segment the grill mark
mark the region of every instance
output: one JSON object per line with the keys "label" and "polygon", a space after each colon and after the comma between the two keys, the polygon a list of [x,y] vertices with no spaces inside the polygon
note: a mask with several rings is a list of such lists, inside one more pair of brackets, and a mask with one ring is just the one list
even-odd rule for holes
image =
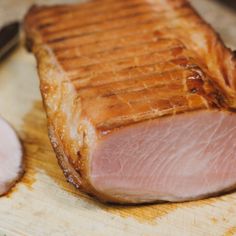
{"label": "grill mark", "polygon": [[[64,50],[64,48],[68,48],[68,44],[70,48],[71,46],[75,45],[81,45],[91,43],[100,42],[104,40],[109,40],[117,38],[124,36],[133,35],[134,33],[145,32],[150,32],[155,31],[157,35],[164,35],[165,32],[168,36],[169,35],[171,30],[181,30],[182,26],[172,27],[167,26],[169,25],[167,21],[165,20],[164,19],[162,24],[157,24],[155,20],[148,20],[150,21],[145,21],[139,25],[135,24],[134,25],[130,24],[126,26],[113,29],[107,31],[95,32],[78,36],[70,36],[72,37],[66,39],[63,38],[57,39],[53,42],[47,42],[51,40],[44,39],[46,44],[47,43],[55,50]],[[180,17],[182,18],[194,17],[190,14],[186,14]],[[174,20],[173,19],[172,24],[174,24]]]}
{"label": "grill mark", "polygon": [[145,76],[150,75],[154,73],[164,73],[171,70],[175,70],[186,67],[188,63],[190,63],[189,59],[183,58],[176,58],[178,59],[170,60],[156,64],[147,65],[138,67],[130,68],[115,72],[110,72],[104,73],[99,76],[86,78],[82,79],[78,79],[72,81],[77,90],[86,87],[90,87],[88,86],[94,87],[107,84],[112,82],[116,82],[125,81],[130,79],[134,79],[141,76]]}
{"label": "grill mark", "polygon": [[[67,39],[74,38],[78,38],[82,36],[94,34],[105,31],[107,32],[109,31],[113,31],[118,29],[122,29],[123,27],[127,27],[127,21],[129,21],[128,27],[132,26],[131,25],[134,27],[144,23],[148,21],[152,21],[157,23],[155,24],[164,25],[170,25],[170,22],[176,21],[180,18],[185,17],[189,14],[192,18],[191,12],[189,9],[185,9],[187,13],[181,14],[178,16],[174,15],[170,17],[163,19],[164,18],[159,18],[156,13],[152,13],[138,14],[134,16],[127,17],[119,21],[124,21],[112,24],[109,22],[104,23],[102,28],[101,24],[100,27],[93,24],[92,26],[84,27],[79,28],[74,31],[62,31],[61,33],[49,34],[41,34],[43,35],[43,39],[48,43],[52,43],[61,41]],[[113,25],[116,24],[116,26]]]}
{"label": "grill mark", "polygon": [[127,36],[126,38],[113,39],[95,43],[87,44],[81,46],[75,47],[70,48],[63,51],[59,50],[60,51],[54,51],[58,59],[58,60],[62,61],[76,56],[77,57],[81,56],[90,55],[93,53],[99,53],[113,49],[121,49],[122,47],[133,46],[131,45],[136,45],[139,43],[149,42],[153,42],[159,40],[163,40],[166,38],[158,38],[158,36],[156,36],[154,32],[152,33],[143,33],[143,34]]}
{"label": "grill mark", "polygon": [[[152,98],[159,98],[168,99],[171,97],[176,96],[185,95],[183,85],[181,82],[182,79],[177,79],[174,81],[165,81],[154,84],[149,87],[145,87],[141,88],[138,90],[132,90],[127,92],[125,91],[119,91],[119,93],[113,94],[112,93],[96,97],[96,103],[99,102],[113,106],[118,105],[124,102],[125,103],[131,104],[140,102]],[[82,98],[84,102],[91,102],[91,97],[83,97],[84,96],[80,97]]]}
{"label": "grill mark", "polygon": [[[60,15],[64,18],[65,14],[74,14],[74,13],[79,11],[84,12],[91,12],[91,14],[101,13],[99,12],[105,13],[110,10],[115,6],[115,7],[124,6],[131,6],[132,8],[133,2],[138,3],[143,1],[136,0],[132,0],[132,4],[131,5],[129,1],[122,1],[124,2],[119,1],[108,4],[107,3],[103,4],[96,2],[88,2],[85,4],[74,4],[72,9],[71,4],[61,4],[56,7],[55,6],[51,7],[39,7],[38,11],[37,8],[34,13],[35,13],[33,17],[35,21],[46,22],[46,19],[49,18],[58,17],[59,14]],[[92,7],[88,5],[92,3]]]}
{"label": "grill mark", "polygon": [[[57,23],[46,27],[40,30],[44,35],[48,34],[58,33],[63,31],[64,32],[70,32],[75,29],[80,30],[78,29],[90,26],[98,26],[108,22],[111,24],[120,20],[128,18],[133,16],[137,16],[145,14],[153,14],[158,15],[159,18],[167,18],[172,15],[178,13],[183,12],[189,10],[189,8],[187,7],[183,7],[183,6],[175,8],[175,13],[173,10],[167,11],[160,10],[158,7],[152,7],[146,4],[141,4],[142,7],[138,6],[131,8],[127,9],[123,7],[115,10],[116,14],[112,13],[114,11],[111,11],[110,15],[106,13],[107,14],[99,14],[102,16],[98,17],[93,15],[83,16],[78,16],[77,17],[81,17],[80,21],[78,22],[71,19],[67,20],[63,16],[63,21],[61,17],[55,22]],[[73,18],[73,19],[76,17],[74,13]]]}
{"label": "grill mark", "polygon": [[150,53],[170,50],[173,48],[179,48],[184,49],[184,47],[181,43],[176,40],[159,40],[161,41],[153,42],[146,42],[135,45],[130,46],[117,49],[113,49],[101,52],[102,53],[94,53],[84,56],[79,57],[67,58],[67,60],[63,60],[59,62],[63,67],[64,69],[68,71],[72,70],[76,68],[87,66],[93,64],[101,64],[105,62],[114,62],[114,61],[123,59],[124,60],[127,58],[140,56],[141,55]]}
{"label": "grill mark", "polygon": [[188,77],[193,76],[194,76],[194,72],[190,70],[186,69],[185,70],[181,69],[180,70],[176,70],[168,71],[164,73],[158,73],[150,75],[144,76],[140,76],[140,77],[128,80],[119,82],[114,82],[107,84],[94,87],[86,87],[78,90],[78,96],[84,99],[93,99],[94,97],[98,98],[99,97],[105,97],[116,96],[122,94],[127,94],[131,92],[135,92],[148,89],[157,86],[161,84],[173,83],[175,81],[181,80]]}
{"label": "grill mark", "polygon": [[[126,27],[104,32],[98,32],[94,38],[94,34],[85,35],[80,37],[79,36],[79,40],[74,38],[65,40],[63,43],[59,42],[49,43],[52,48],[56,51],[63,51],[64,49],[73,48],[79,46],[81,46],[91,44],[95,44],[101,42],[118,39],[119,37],[123,37],[132,36],[136,34],[143,33],[147,33],[153,31],[154,33],[155,28],[157,28],[156,22],[151,21],[147,21],[147,22],[141,25],[137,28],[128,26]],[[70,45],[68,47],[64,47],[68,45],[66,44]],[[148,25],[150,27],[147,29]]]}
{"label": "grill mark", "polygon": [[[75,12],[78,11],[90,11],[94,12],[94,8],[96,12],[104,11],[105,13],[109,8],[107,7],[111,7],[107,4],[102,4],[94,1],[90,1],[85,4],[83,3],[78,4],[74,4],[72,8],[70,4],[62,4],[55,6],[51,7],[49,6],[37,7],[39,8],[34,10],[34,15],[33,17],[35,21],[42,21],[46,19],[47,18],[53,17],[57,17],[59,14],[63,16],[66,14],[70,14]],[[124,5],[124,3],[120,1],[116,3],[111,4],[114,6],[115,5]],[[94,7],[89,6],[91,3],[93,6]]]}
{"label": "grill mark", "polygon": [[[55,17],[51,19],[49,18],[45,19],[46,24],[45,22],[44,24],[44,19],[42,19],[42,20],[38,26],[38,29],[41,30],[48,28],[48,29],[56,23],[60,22],[61,16],[56,15]],[[135,4],[124,6],[122,5],[117,8],[111,9],[111,10],[116,12],[123,9],[126,10],[131,10],[137,7],[143,6],[147,6],[147,4],[145,3],[138,3],[140,4]],[[76,17],[80,17],[79,16],[83,17],[85,13],[85,17],[86,16],[86,12],[77,12],[77,10],[74,14],[68,13],[66,13],[63,17],[65,23],[67,19],[68,23],[70,21],[68,20],[72,20]],[[106,19],[104,15],[104,12],[98,11],[93,12],[89,11],[89,13],[93,15],[94,18],[92,20],[96,19],[97,20],[96,17],[100,17],[103,19],[102,17],[104,17],[104,21]],[[91,17],[90,19],[90,20],[92,24]],[[95,24],[97,21],[94,21]],[[113,5],[112,7],[114,7]]]}
{"label": "grill mark", "polygon": [[[143,3],[142,1],[138,1],[132,0],[132,4],[131,5],[129,1],[117,2],[113,2],[111,5],[106,3],[103,5],[99,3],[96,7],[93,7],[89,9],[85,9],[80,11],[78,11],[77,5],[72,8],[68,5],[65,5],[61,10],[57,9],[56,12],[53,8],[52,10],[54,11],[52,15],[51,16],[47,14],[46,13],[46,9],[42,10],[41,9],[40,15],[38,15],[37,14],[33,17],[34,23],[40,22],[37,24],[41,23],[46,24],[51,21],[48,20],[53,20],[57,21],[59,16],[64,18],[68,15],[72,15],[72,14],[76,16],[78,12],[86,13],[90,14],[90,16],[96,17],[97,14],[105,14],[108,12],[115,12],[117,11],[116,7],[125,7],[126,9],[134,7],[137,5],[141,5]],[[185,3],[177,1],[176,2],[172,4],[172,9],[179,8],[187,4]],[[163,10],[164,11],[169,11],[169,9],[167,9],[159,4],[153,3],[145,3],[145,5],[154,6],[158,6],[158,8]],[[68,6],[68,10],[67,10],[65,6]]]}
{"label": "grill mark", "polygon": [[[157,22],[150,20],[152,21],[147,21],[138,25],[136,24],[131,27],[130,26],[117,28],[106,31],[96,32],[90,33],[92,34],[88,34],[67,38],[68,39],[61,38],[52,42],[47,42],[46,38],[42,39],[53,48],[52,49],[59,51],[62,50],[75,47],[85,45],[83,44],[95,43],[100,42],[104,40],[111,40],[120,37],[120,38],[135,35],[133,34],[144,33],[154,33],[158,36],[162,35],[164,36],[168,36],[166,35],[173,37],[173,33],[169,33],[172,31],[182,30],[182,26],[171,26],[171,27],[166,25],[166,21],[164,24],[157,24]],[[169,22],[169,23],[174,25],[175,24],[175,20]],[[189,18],[187,17],[193,17],[190,15],[181,16],[183,17]],[[134,28],[137,27],[139,28]]]}
{"label": "grill mark", "polygon": [[61,41],[67,39],[74,38],[78,38],[82,36],[94,34],[100,33],[98,32],[110,31],[123,28],[123,27],[127,26],[127,22],[129,19],[129,25],[138,25],[142,23],[143,21],[148,20],[153,20],[155,16],[151,16],[149,15],[151,14],[147,13],[142,15],[144,19],[140,19],[141,14],[139,15],[127,17],[128,18],[124,19],[122,24],[117,24],[116,28],[111,24],[109,22],[105,23],[105,26],[101,27],[95,25],[82,27],[73,31],[63,31],[58,33],[52,34],[42,34],[47,43],[51,43]]}
{"label": "grill mark", "polygon": [[96,23],[89,23],[72,25],[71,27],[69,24],[67,28],[57,29],[57,25],[53,27],[56,30],[52,31],[54,32],[50,31],[43,30],[42,33],[44,36],[50,35],[49,36],[59,37],[62,35],[64,36],[67,32],[67,35],[73,32],[74,28],[75,29],[77,33],[88,33],[97,29],[105,27],[105,30],[107,26],[109,30],[110,28],[108,27],[114,27],[114,25],[122,26],[121,22],[122,23],[124,24],[126,20],[126,24],[127,24],[127,20],[134,19],[140,20],[140,16],[144,17],[147,15],[149,20],[149,17],[153,17],[157,14],[149,10],[147,11],[143,11],[135,13],[132,13],[124,16],[118,17],[114,17],[114,19],[107,20],[103,21],[99,21]]}
{"label": "grill mark", "polygon": [[103,132],[109,132],[114,129],[127,125],[132,124],[143,121],[157,118],[162,116],[174,114],[184,112],[188,107],[187,101],[186,97],[182,96],[175,96],[166,100],[158,99],[158,98],[151,100],[149,104],[146,101],[142,102],[136,103],[132,105],[133,109],[123,115],[124,114],[114,114],[119,110],[123,111],[127,110],[127,106],[122,108],[119,104],[117,107],[110,107],[109,111],[110,113],[114,112],[113,116],[108,115],[105,119],[98,120],[94,120],[94,123],[97,129]]}
{"label": "grill mark", "polygon": [[[121,100],[126,101],[131,105],[143,102],[144,103],[148,103],[153,100],[157,99],[157,95],[162,99],[168,101],[171,97],[182,96],[184,95],[183,91],[184,91],[183,85],[178,81],[175,82],[177,83],[173,83],[159,84],[150,88],[138,91],[125,94],[122,94],[122,96]],[[119,95],[118,98],[119,100],[121,95]],[[113,105],[117,105],[121,102],[119,102],[116,104]]]}
{"label": "grill mark", "polygon": [[[97,129],[105,133],[109,132],[114,129],[123,126],[156,118],[168,115],[172,115],[184,112],[188,109],[188,111],[202,109],[207,108],[205,104],[202,100],[202,97],[198,95],[191,95],[187,97],[183,95],[171,96],[167,98],[152,97],[149,101],[145,99],[137,101],[131,102],[128,104],[123,103],[121,104],[112,105],[106,108],[104,114],[101,114],[101,117],[97,117],[98,120],[94,119],[93,121]],[[189,101],[193,103],[193,106],[189,106]]]}
{"label": "grill mark", "polygon": [[[83,109],[87,110],[87,107],[89,107],[88,112],[93,112],[94,105],[99,104],[99,107],[95,121],[108,120],[115,117],[120,116],[126,116],[133,113],[138,111],[133,107],[141,105],[145,108],[146,112],[147,111],[152,109],[151,101],[160,101],[158,100],[166,101],[165,106],[168,102],[168,107],[173,106],[180,106],[184,103],[180,101],[182,100],[176,98],[184,97],[184,94],[179,91],[182,85],[176,84],[177,89],[169,88],[168,89],[168,85],[161,85],[161,84],[146,90],[142,90],[134,93],[124,94],[118,95],[114,97],[100,97],[96,98],[96,104],[92,101],[88,100],[83,101]],[[163,102],[161,107],[159,105],[159,109],[163,108]],[[144,111],[139,109],[138,112],[142,112]],[[176,101],[173,100],[175,97]],[[158,93],[158,98],[157,96]]]}
{"label": "grill mark", "polygon": [[153,13],[153,9],[149,6],[145,4],[141,4],[142,8],[137,7],[129,9],[128,10],[124,8],[116,9],[116,14],[112,13],[108,14],[101,14],[101,17],[95,17],[91,18],[91,15],[85,16],[78,16],[82,18],[79,22],[75,21],[70,20],[72,19],[67,20],[63,18],[63,21],[59,19],[57,23],[45,28],[41,30],[43,34],[57,33],[63,31],[70,31],[74,29],[79,29],[84,27],[96,25],[100,25],[101,23],[105,23],[109,21],[109,23],[126,18],[127,17],[128,18],[133,16],[140,15],[148,13]]}
{"label": "grill mark", "polygon": [[[177,57],[184,56],[184,54],[187,55],[187,51],[181,48],[173,48],[173,49],[156,52],[149,54],[144,54],[140,56],[133,57],[114,61],[111,61],[108,63],[99,64],[95,64],[78,68],[77,69],[73,71],[67,72],[67,76],[71,79],[75,78],[79,76],[81,77],[90,76],[95,76],[105,72],[118,71],[124,69],[145,65],[152,63],[159,63],[163,61],[173,59]],[[162,58],[165,57],[165,59]]]}

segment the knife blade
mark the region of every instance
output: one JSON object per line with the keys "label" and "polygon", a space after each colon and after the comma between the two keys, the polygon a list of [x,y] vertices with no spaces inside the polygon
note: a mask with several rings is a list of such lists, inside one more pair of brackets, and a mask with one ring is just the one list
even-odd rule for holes
{"label": "knife blade", "polygon": [[232,10],[236,10],[236,1],[234,0],[218,0],[219,3],[228,7],[232,9]]}
{"label": "knife blade", "polygon": [[1,61],[7,57],[18,44],[20,39],[19,35],[20,27],[20,23],[18,22],[13,22],[3,26],[0,30],[0,61]]}

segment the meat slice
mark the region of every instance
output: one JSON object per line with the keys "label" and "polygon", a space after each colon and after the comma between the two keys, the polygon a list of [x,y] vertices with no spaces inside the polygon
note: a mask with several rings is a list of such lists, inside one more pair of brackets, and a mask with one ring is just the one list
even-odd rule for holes
{"label": "meat slice", "polygon": [[18,138],[16,134],[12,128],[1,118],[0,119],[0,173],[0,196],[6,194],[15,184],[23,174],[23,161],[22,148]]}
{"label": "meat slice", "polygon": [[234,189],[236,185],[236,173],[234,169],[236,162],[235,130],[236,124],[236,65],[234,53],[225,47],[218,35],[203,21],[186,0],[136,0],[132,1],[116,0],[94,0],[84,4],[32,7],[25,18],[25,29],[29,45],[37,59],[41,91],[48,119],[49,135],[60,165],[69,181],[82,190],[104,201],[122,203],[139,203],[159,201],[183,201],[207,197]]}

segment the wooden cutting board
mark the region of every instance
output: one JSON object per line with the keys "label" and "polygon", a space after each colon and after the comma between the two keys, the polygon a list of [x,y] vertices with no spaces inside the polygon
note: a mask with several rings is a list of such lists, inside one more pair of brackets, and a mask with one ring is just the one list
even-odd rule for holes
{"label": "wooden cutting board", "polygon": [[[158,235],[165,236],[177,235],[184,236],[229,236],[236,235],[236,192],[219,197],[195,202],[172,204],[159,204],[140,206],[124,206],[104,205],[74,189],[71,185],[67,183],[57,163],[48,139],[45,116],[42,105],[38,87],[38,80],[33,56],[28,54],[21,45],[10,58],[0,65],[0,114],[14,126],[21,138],[24,147],[26,172],[22,180],[7,196],[0,198],[0,236],[52,236],[119,236],[123,235],[148,236]],[[221,34],[228,45],[236,48],[236,15],[230,10],[222,7],[214,1],[206,0],[195,0],[193,2],[207,20],[212,23]],[[21,16],[29,4],[33,2],[29,0],[21,0],[20,8],[13,8],[20,2],[16,0],[0,0],[0,20],[9,14],[10,7],[16,10],[9,16],[12,18]]]}

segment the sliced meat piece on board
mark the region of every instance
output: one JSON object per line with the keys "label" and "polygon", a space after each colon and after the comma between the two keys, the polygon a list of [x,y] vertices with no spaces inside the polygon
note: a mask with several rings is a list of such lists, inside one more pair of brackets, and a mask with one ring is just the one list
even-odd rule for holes
{"label": "sliced meat piece on board", "polygon": [[22,175],[23,173],[23,153],[21,144],[15,132],[12,128],[6,121],[1,118],[0,119],[0,196],[5,194],[12,188]]}

